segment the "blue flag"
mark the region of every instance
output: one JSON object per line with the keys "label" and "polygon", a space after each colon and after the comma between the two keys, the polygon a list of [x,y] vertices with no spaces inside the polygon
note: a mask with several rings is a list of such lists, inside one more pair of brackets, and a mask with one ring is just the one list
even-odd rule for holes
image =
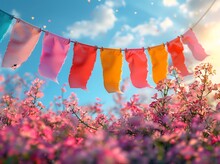
{"label": "blue flag", "polygon": [[10,15],[9,15],[6,13],[0,10],[0,42],[1,42],[9,27],[12,21],[13,17]]}

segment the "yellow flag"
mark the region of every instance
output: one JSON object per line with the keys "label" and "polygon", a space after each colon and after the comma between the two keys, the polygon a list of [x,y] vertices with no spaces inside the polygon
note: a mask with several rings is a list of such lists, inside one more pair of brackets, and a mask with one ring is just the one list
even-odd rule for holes
{"label": "yellow flag", "polygon": [[167,74],[168,66],[168,54],[165,48],[165,46],[164,44],[153,47],[150,47],[148,50],[151,60],[152,65],[153,79],[155,83],[157,83],[162,80],[166,78]]}
{"label": "yellow flag", "polygon": [[103,48],[102,50],[101,48],[101,60],[103,71],[104,84],[105,88],[109,93],[116,92],[120,92],[120,85],[119,87],[121,77],[122,69],[122,61],[123,57],[120,49],[107,49]]}

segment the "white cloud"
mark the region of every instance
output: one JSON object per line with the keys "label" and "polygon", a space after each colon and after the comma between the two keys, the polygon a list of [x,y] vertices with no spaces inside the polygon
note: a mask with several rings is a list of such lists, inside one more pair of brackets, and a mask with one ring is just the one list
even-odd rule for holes
{"label": "white cloud", "polygon": [[107,0],[106,2],[106,6],[107,5],[111,7],[117,7],[126,6],[126,4],[125,0],[115,0],[117,1],[111,0]]}
{"label": "white cloud", "polygon": [[[165,18],[165,19],[161,21],[161,18],[155,19],[156,18],[151,18],[149,22],[137,25],[138,26],[133,27],[131,31],[136,34],[140,35],[141,37],[149,35],[153,36],[157,36],[158,35],[162,33],[160,32],[166,32],[169,28],[173,26],[173,24],[172,20],[168,17]],[[160,30],[161,28],[162,30],[162,31]]]}
{"label": "white cloud", "polygon": [[173,26],[173,24],[172,20],[168,17],[166,17],[160,24],[161,29],[164,31],[166,31]]}
{"label": "white cloud", "polygon": [[84,20],[76,22],[71,25],[67,27],[67,31],[65,32],[64,33],[65,37],[68,37],[72,39],[78,39],[82,37],[89,37],[93,39],[94,38],[101,34],[105,34],[106,33],[113,28],[117,19],[113,8],[116,7],[125,6],[126,4],[124,0],[117,1],[107,0],[104,4],[100,5],[97,6],[93,12],[93,16],[91,20]]}
{"label": "white cloud", "polygon": [[141,36],[151,35],[154,36],[159,35],[159,31],[158,26],[159,21],[153,18],[151,18],[149,22],[142,24],[140,24],[133,28],[132,29],[131,31],[134,33],[135,33]]}
{"label": "white cloud", "polygon": [[195,0],[197,1],[193,0],[186,0],[185,6],[186,5],[188,9],[188,10],[192,11],[196,12],[194,11],[202,10],[206,10],[213,1],[203,0]]}
{"label": "white cloud", "polygon": [[179,7],[180,11],[185,14],[188,12],[188,9],[186,4],[181,4]]}
{"label": "white cloud", "polygon": [[178,4],[177,0],[163,0],[163,5],[167,7],[175,6],[179,5]]}
{"label": "white cloud", "polygon": [[21,15],[17,10],[13,9],[11,13],[12,15],[18,18],[21,18]]}
{"label": "white cloud", "polygon": [[[197,18],[203,14],[209,7],[213,2],[213,1],[198,0],[194,1],[196,0],[186,0],[186,3],[181,4],[179,7],[180,11],[186,16],[188,16],[192,18],[194,17]],[[209,13],[218,12],[220,8],[220,2],[218,1],[216,1],[214,5],[210,11],[209,12]]]}
{"label": "white cloud", "polygon": [[110,44],[110,48],[111,47],[126,48],[128,46],[133,42],[134,38],[134,37],[133,35],[129,33],[125,35],[123,35],[119,32],[117,32],[113,39],[112,44]]}
{"label": "white cloud", "polygon": [[65,34],[66,37],[77,39],[81,37],[87,37],[94,38],[99,35],[107,32],[114,27],[114,25],[116,21],[116,17],[115,17],[113,9],[108,6],[106,4],[104,5],[97,6],[95,11],[94,12],[94,18],[93,16],[92,20],[85,20],[76,22],[72,25],[67,27],[67,31]]}
{"label": "white cloud", "polygon": [[150,18],[149,22],[144,22],[146,23],[135,25],[137,26],[132,27],[126,24],[125,26],[124,24],[120,31],[116,32],[116,33],[111,42],[110,46],[113,47],[119,47],[123,48],[127,47],[133,43],[138,43],[138,46],[143,46],[151,44],[148,38],[148,43],[146,43],[145,38],[147,36],[158,36],[163,33],[164,33],[168,30],[173,26],[173,24],[172,20],[168,17],[167,17],[163,19],[159,18],[158,19],[152,18]]}

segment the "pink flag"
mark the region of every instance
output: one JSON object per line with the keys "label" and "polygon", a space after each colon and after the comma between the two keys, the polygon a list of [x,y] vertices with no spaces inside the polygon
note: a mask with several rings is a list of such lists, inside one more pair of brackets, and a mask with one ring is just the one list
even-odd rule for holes
{"label": "pink flag", "polygon": [[208,56],[205,51],[201,45],[198,41],[193,31],[191,29],[189,30],[184,34],[183,34],[182,38],[182,42],[187,45],[192,52],[192,53],[196,60],[202,61],[203,60]]}
{"label": "pink flag", "polygon": [[39,71],[40,75],[44,76],[56,82],[58,82],[57,80],[57,76],[66,58],[70,45],[70,40],[66,39],[51,33],[47,32],[46,32],[44,36],[43,43],[43,47],[42,54],[40,60]]}
{"label": "pink flag", "polygon": [[177,38],[167,43],[167,48],[169,53],[170,53],[172,60],[173,66],[177,68],[181,73],[182,76],[186,76],[190,74],[187,69],[185,63],[185,58],[183,52],[184,48],[180,40],[180,37],[177,37]]}
{"label": "pink flag", "polygon": [[147,81],[147,76],[148,72],[147,67],[147,60],[145,52],[144,54],[144,49],[128,49],[126,50],[125,51],[126,56],[126,60],[129,64],[130,72],[130,77],[133,85],[138,88],[150,87],[150,86]]}
{"label": "pink flag", "polygon": [[88,81],[94,67],[95,62],[96,58],[96,53],[97,49],[98,48],[87,45],[86,45],[79,43],[75,43],[74,46],[74,52],[73,63],[70,71],[69,80],[69,84],[71,88],[79,88],[86,89],[87,81]]}
{"label": "pink flag", "polygon": [[35,27],[20,20],[17,20],[17,21],[13,27],[11,34],[10,40],[2,63],[2,67],[7,67],[15,69],[21,66],[22,63],[26,61],[32,52],[36,45],[39,39],[41,32],[41,30],[40,29]]}

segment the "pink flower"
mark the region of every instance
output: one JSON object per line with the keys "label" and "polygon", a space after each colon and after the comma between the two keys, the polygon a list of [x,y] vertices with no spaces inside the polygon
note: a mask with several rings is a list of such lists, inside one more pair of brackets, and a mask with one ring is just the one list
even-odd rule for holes
{"label": "pink flower", "polygon": [[74,138],[68,137],[70,138],[67,138],[64,144],[64,145],[74,147],[76,144],[76,139]]}
{"label": "pink flower", "polygon": [[3,75],[0,75],[0,83],[4,81],[5,79]]}
{"label": "pink flower", "polygon": [[61,90],[64,94],[66,91],[67,90],[63,87],[62,86]]}
{"label": "pink flower", "polygon": [[42,98],[44,95],[44,93],[42,92],[38,92],[36,95],[37,98]]}

